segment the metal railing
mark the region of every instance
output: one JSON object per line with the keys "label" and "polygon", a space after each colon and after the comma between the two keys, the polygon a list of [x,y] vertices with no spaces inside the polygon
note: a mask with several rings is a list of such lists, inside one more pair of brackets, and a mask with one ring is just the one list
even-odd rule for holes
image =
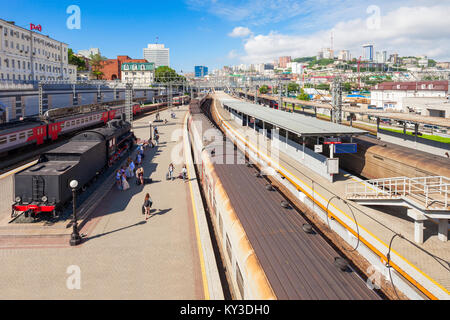
{"label": "metal railing", "polygon": [[400,177],[376,179],[358,182],[350,182],[346,184],[346,197],[349,199],[397,199],[404,198],[405,200],[409,196],[422,203],[425,208],[430,209],[439,209],[448,210],[450,194],[450,178],[442,176],[431,176],[427,177],[414,177],[416,178]]}

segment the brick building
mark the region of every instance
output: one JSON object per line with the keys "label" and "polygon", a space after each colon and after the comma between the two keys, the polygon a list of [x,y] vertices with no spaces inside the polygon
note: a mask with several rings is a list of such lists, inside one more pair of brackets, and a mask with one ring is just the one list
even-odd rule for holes
{"label": "brick building", "polygon": [[291,62],[291,57],[289,56],[283,56],[285,57],[280,57],[278,63],[278,67],[283,68],[287,68],[287,64]]}
{"label": "brick building", "polygon": [[103,74],[102,80],[118,80],[122,79],[121,68],[123,63],[147,63],[148,61],[144,59],[133,59],[128,56],[118,56],[117,59],[109,59],[102,62],[102,67],[101,72],[102,70]]}

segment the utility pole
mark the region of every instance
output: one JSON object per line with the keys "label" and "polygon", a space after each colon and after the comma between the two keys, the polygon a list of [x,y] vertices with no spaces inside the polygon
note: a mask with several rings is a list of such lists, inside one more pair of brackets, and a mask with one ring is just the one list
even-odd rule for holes
{"label": "utility pole", "polygon": [[332,87],[332,107],[333,105],[332,114],[332,122],[337,123],[341,123],[342,121],[342,84],[341,79],[337,76],[335,76],[333,80]]}
{"label": "utility pole", "polygon": [[126,83],[125,98],[125,111],[126,121],[132,124],[133,118],[132,99],[133,101],[133,85],[130,83]]}
{"label": "utility pole", "polygon": [[172,85],[172,81],[170,81],[169,84],[169,88],[168,99],[169,99],[168,103],[168,107],[170,110],[173,106],[173,102]]}
{"label": "utility pole", "polygon": [[283,87],[282,83],[280,80],[279,87],[278,91],[279,97],[278,109],[281,110],[283,101],[282,97],[282,93]]}
{"label": "utility pole", "polygon": [[42,116],[43,114],[43,86],[42,82],[39,82],[39,115]]}

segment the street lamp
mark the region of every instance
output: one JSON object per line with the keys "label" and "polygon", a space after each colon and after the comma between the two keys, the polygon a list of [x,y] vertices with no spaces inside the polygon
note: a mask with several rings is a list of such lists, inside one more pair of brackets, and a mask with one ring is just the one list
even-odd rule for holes
{"label": "street lamp", "polygon": [[150,135],[150,141],[152,141],[152,121],[149,121]]}
{"label": "street lamp", "polygon": [[72,223],[73,227],[73,231],[71,235],[70,244],[71,246],[75,246],[80,244],[82,240],[79,234],[78,229],[76,213],[76,189],[78,185],[78,181],[73,179],[70,183],[70,187],[72,188],[73,198],[73,218]]}

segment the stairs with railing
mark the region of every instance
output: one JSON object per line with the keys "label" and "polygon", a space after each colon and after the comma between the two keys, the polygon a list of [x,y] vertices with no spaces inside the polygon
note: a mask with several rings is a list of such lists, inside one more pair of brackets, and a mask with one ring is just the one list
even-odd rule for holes
{"label": "stairs with railing", "polygon": [[392,201],[402,201],[413,204],[417,207],[419,207],[424,211],[450,211],[450,178],[439,176],[430,176],[428,177],[417,177],[413,178],[403,177],[386,178],[369,180],[356,182],[350,182],[346,184],[346,197],[350,200],[366,202],[369,201],[382,203]]}

